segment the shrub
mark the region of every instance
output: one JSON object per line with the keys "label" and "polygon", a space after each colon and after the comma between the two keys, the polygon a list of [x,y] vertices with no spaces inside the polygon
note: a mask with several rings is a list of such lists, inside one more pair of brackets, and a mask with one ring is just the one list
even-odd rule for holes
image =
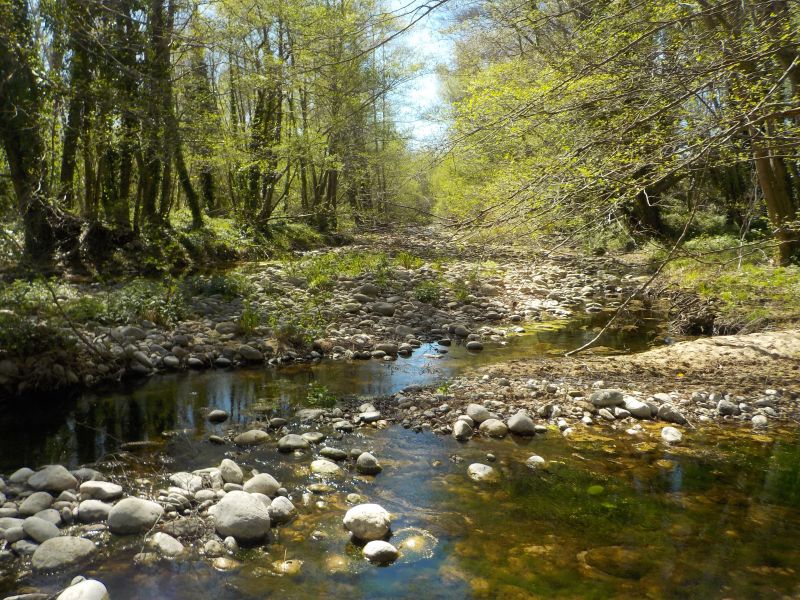
{"label": "shrub", "polygon": [[108,315],[111,320],[117,322],[128,322],[141,319],[146,319],[163,326],[172,325],[186,316],[187,311],[184,296],[176,283],[171,281],[164,283],[140,279],[136,279],[123,287],[111,293],[108,300]]}
{"label": "shrub", "polygon": [[307,404],[314,406],[324,407],[329,408],[335,406],[337,401],[336,397],[329,390],[326,386],[322,384],[310,383],[306,399]]}
{"label": "shrub", "polygon": [[407,269],[415,269],[420,267],[424,264],[424,260],[406,251],[400,251],[394,258],[395,263]]}
{"label": "shrub", "polygon": [[35,356],[51,350],[59,350],[69,352],[74,346],[74,341],[55,325],[48,321],[40,321],[27,317],[17,315],[9,311],[1,311],[0,316],[0,356],[21,357]]}
{"label": "shrub", "polygon": [[240,332],[246,335],[252,334],[255,330],[258,327],[262,324],[263,320],[261,312],[248,303],[245,307],[238,321],[237,325]]}
{"label": "shrub", "polygon": [[255,285],[243,275],[239,273],[227,273],[225,274],[216,274],[209,276],[195,276],[189,277],[184,280],[183,287],[186,293],[193,296],[198,295],[220,295],[228,299],[240,297],[247,297],[251,295],[255,292]]}
{"label": "shrub", "polygon": [[417,285],[413,291],[414,297],[421,302],[432,303],[439,299],[441,291],[441,286],[437,281],[429,280],[430,281],[425,281]]}

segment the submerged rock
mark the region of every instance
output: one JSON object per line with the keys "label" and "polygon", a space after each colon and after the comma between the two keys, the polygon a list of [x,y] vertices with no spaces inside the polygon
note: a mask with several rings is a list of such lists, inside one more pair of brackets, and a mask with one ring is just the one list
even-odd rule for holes
{"label": "submerged rock", "polygon": [[679,443],[682,439],[682,433],[676,428],[668,426],[669,427],[664,427],[661,431],[661,436],[664,441],[668,443]]}
{"label": "submerged rock", "polygon": [[333,461],[324,458],[315,460],[311,463],[310,468],[312,472],[319,475],[327,476],[337,475],[341,473],[341,468]]}
{"label": "submerged rock", "polygon": [[374,540],[369,542],[364,546],[363,551],[364,556],[371,562],[378,564],[389,564],[395,561],[399,556],[399,551],[391,544],[385,541],[379,540]]}
{"label": "submerged rock", "polygon": [[269,435],[261,430],[255,429],[253,430],[249,430],[238,435],[233,439],[234,443],[244,446],[253,446],[263,444],[269,439]]}
{"label": "submerged rock", "polygon": [[605,547],[593,548],[584,553],[584,560],[590,566],[614,577],[626,579],[640,579],[651,569],[652,564],[638,552],[617,546],[609,546]]}
{"label": "submerged rock", "polygon": [[227,412],[219,409],[216,409],[209,412],[207,416],[208,421],[214,423],[221,423],[227,420],[229,416]]}
{"label": "submerged rock", "polygon": [[527,459],[525,464],[529,468],[533,470],[540,470],[546,468],[546,460],[538,455],[532,455]]}
{"label": "submerged rock", "polygon": [[472,480],[480,482],[495,482],[499,480],[499,473],[493,468],[491,466],[479,463],[474,463],[468,466],[467,473]]}
{"label": "submerged rock", "polygon": [[32,567],[34,571],[54,571],[78,564],[89,559],[97,549],[94,543],[88,539],[69,536],[59,536],[47,540],[40,545],[33,554],[32,561]]}
{"label": "submerged rock", "polygon": [[294,434],[288,434],[281,438],[278,443],[278,449],[282,452],[304,451],[310,448],[310,443],[300,435]]}
{"label": "submerged rock", "polygon": [[364,452],[359,455],[356,462],[356,468],[359,473],[367,475],[376,475],[382,471],[382,467],[375,456],[368,452]]}
{"label": "submerged rock", "polygon": [[184,547],[182,543],[175,538],[168,534],[161,532],[156,532],[149,540],[149,545],[161,555],[167,557],[174,557],[184,553]]}

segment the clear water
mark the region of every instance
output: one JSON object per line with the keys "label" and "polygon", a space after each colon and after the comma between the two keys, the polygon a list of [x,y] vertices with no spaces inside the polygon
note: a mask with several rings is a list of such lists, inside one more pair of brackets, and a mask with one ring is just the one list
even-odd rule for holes
{"label": "clear water", "polygon": [[[261,370],[165,376],[131,389],[79,397],[50,427],[31,421],[24,434],[1,437],[3,470],[55,459],[75,465],[105,456],[103,468],[132,477],[216,465],[223,456],[276,475],[293,493],[300,515],[294,522],[277,529],[269,546],[242,551],[236,558],[241,567],[221,572],[204,560],[135,565],[132,557],[142,549],[141,539],[112,539],[85,574],[103,580],[114,600],[214,598],[225,599],[266,598],[796,598],[800,592],[800,446],[795,431],[771,432],[769,436],[718,428],[687,432],[685,446],[669,448],[659,443],[657,428],[637,439],[598,426],[568,440],[553,432],[533,439],[473,440],[463,445],[447,437],[395,428],[362,430],[328,442],[341,449],[368,448],[380,458],[385,471],[371,479],[350,472],[329,481],[329,492],[311,493],[308,486],[321,480],[307,471],[313,455],[288,456],[278,453],[273,441],[246,453],[204,442],[206,435],[221,428],[204,423],[200,409],[211,406],[230,410],[235,421],[248,421],[253,407],[269,403],[277,413],[302,403],[309,382],[323,383],[338,393],[384,394],[408,385],[449,378],[471,366],[557,349],[591,334],[561,330],[522,338],[473,356],[454,348],[443,360],[422,359],[424,351],[404,362],[325,363],[279,371]],[[406,548],[400,562],[382,569],[366,564],[340,524],[351,491],[383,505],[395,516],[393,541],[416,540],[420,549]],[[30,586],[56,591],[76,573],[45,577],[8,573],[0,582],[0,593],[18,592]],[[469,481],[465,471],[471,462],[485,462],[490,451],[502,478],[497,485]],[[278,575],[272,563],[286,559],[303,561],[297,575]],[[548,471],[532,472],[523,463],[534,452],[549,460]],[[118,451],[121,441],[159,441],[158,447]],[[627,340],[608,340],[605,345],[632,348]],[[165,440],[164,430],[186,430]]]}

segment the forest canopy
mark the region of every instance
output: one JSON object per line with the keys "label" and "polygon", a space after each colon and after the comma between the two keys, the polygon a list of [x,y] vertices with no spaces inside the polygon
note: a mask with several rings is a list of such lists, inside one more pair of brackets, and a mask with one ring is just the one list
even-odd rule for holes
{"label": "forest canopy", "polygon": [[387,199],[407,196],[412,202],[418,195],[413,176],[400,172],[410,164],[406,140],[395,124],[389,95],[417,69],[400,44],[387,45],[416,13],[390,12],[380,0],[288,2],[281,0],[198,2],[194,0],[0,0],[0,131],[3,149],[1,198],[8,220],[21,219],[27,256],[38,262],[50,262],[57,249],[68,256],[77,252],[77,241],[88,229],[95,245],[129,240],[147,229],[168,227],[175,214],[187,212],[190,229],[201,230],[209,217],[228,217],[253,230],[266,231],[277,216],[300,220],[322,232],[334,231],[341,217],[358,224],[388,212]]}
{"label": "forest canopy", "polygon": [[776,244],[782,264],[795,260],[799,251],[797,213],[800,200],[799,142],[800,129],[800,4],[778,0],[712,1],[549,1],[533,3],[502,0],[467,5],[457,11],[455,59],[444,76],[452,120],[449,151],[432,178],[441,210],[483,228],[509,224],[532,232],[555,231],[579,233],[600,227],[622,229],[630,236],[674,240],[701,215],[718,219],[720,228],[746,234],[757,227]]}
{"label": "forest canopy", "polygon": [[[9,237],[19,233],[27,260],[48,265],[57,255],[72,263],[148,236],[156,240],[167,231],[204,231],[217,218],[266,240],[278,224],[297,223],[324,234],[369,224],[437,218],[466,227],[537,236],[554,233],[572,239],[594,233],[673,244],[695,230],[732,232],[743,240],[758,235],[785,265],[800,256],[797,210],[800,205],[800,6],[787,0],[700,0],[696,2],[609,0],[520,2],[512,0],[392,3],[381,0],[0,0],[0,204]],[[428,13],[444,14],[453,50],[439,65],[446,126],[430,148],[412,143],[396,117],[404,96],[396,92],[420,71],[412,49],[403,47],[403,34]]]}

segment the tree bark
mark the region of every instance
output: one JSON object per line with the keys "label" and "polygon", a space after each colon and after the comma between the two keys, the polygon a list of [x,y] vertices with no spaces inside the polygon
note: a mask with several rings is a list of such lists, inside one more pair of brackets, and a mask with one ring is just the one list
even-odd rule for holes
{"label": "tree bark", "polygon": [[19,210],[23,222],[25,258],[38,265],[49,264],[52,260],[55,248],[55,237],[50,219],[53,215],[52,207],[49,203],[44,145],[39,120],[41,112],[41,93],[32,68],[35,63],[35,53],[31,44],[31,35],[27,12],[27,3],[23,0],[0,0],[0,138],[6,153]]}

